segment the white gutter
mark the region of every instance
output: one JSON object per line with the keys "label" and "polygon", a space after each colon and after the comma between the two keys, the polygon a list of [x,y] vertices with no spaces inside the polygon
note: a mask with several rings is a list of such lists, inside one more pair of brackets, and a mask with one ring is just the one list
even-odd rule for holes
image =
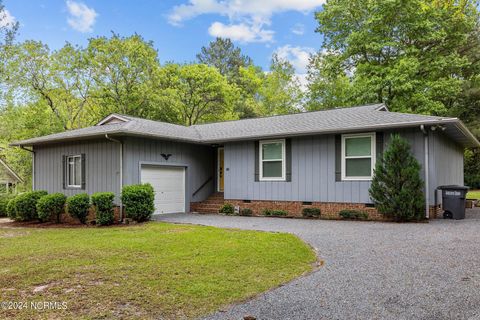
{"label": "white gutter", "polygon": [[428,130],[426,130],[424,125],[422,124],[420,128],[424,135],[424,168],[425,174],[424,172],[425,179],[424,177],[425,187],[425,218],[429,220],[429,165],[429,135]]}
{"label": "white gutter", "polygon": [[20,148],[27,151],[32,153],[32,190],[35,190],[35,151],[33,149],[31,150],[24,147],[25,146],[20,146]]}
{"label": "white gutter", "polygon": [[[119,140],[114,139],[108,136],[108,134],[104,134],[106,139],[114,142],[119,143],[120,148],[119,151],[119,172],[120,188],[120,192],[119,196],[120,196],[123,188],[123,142]],[[122,222],[123,220],[123,205],[120,198],[120,204],[119,221]]]}

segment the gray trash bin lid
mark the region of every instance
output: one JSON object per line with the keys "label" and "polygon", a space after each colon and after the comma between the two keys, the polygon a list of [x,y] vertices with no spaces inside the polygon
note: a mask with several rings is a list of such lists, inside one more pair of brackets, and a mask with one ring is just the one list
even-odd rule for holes
{"label": "gray trash bin lid", "polygon": [[437,189],[442,189],[440,190],[446,189],[463,190],[469,190],[469,187],[465,186],[455,185],[445,185],[437,187]]}

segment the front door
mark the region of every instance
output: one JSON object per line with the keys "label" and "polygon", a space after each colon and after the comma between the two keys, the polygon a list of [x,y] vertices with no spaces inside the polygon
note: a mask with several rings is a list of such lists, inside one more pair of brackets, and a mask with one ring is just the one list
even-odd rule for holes
{"label": "front door", "polygon": [[224,148],[218,148],[218,170],[217,174],[218,180],[218,188],[217,188],[219,192],[223,192],[224,190]]}

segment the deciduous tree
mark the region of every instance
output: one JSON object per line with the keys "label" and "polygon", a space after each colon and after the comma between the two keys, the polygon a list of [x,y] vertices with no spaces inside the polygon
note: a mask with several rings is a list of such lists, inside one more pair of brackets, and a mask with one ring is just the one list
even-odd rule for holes
{"label": "deciduous tree", "polygon": [[[332,0],[325,4],[323,10],[315,14],[319,25],[317,30],[324,36],[323,62],[313,67],[309,109],[326,108],[331,107],[331,96],[342,102],[346,100],[350,105],[358,103],[383,102],[387,103],[391,110],[439,115],[450,114],[464,88],[469,72],[475,62],[470,57],[470,53],[478,48],[477,44],[468,40],[475,32],[478,21],[478,2],[473,0],[383,0],[373,1],[351,0]],[[338,83],[342,89],[337,96]]]}

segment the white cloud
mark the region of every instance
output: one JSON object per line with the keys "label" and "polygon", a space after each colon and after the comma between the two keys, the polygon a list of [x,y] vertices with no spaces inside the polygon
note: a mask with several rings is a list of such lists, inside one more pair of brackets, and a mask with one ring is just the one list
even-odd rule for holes
{"label": "white cloud", "polygon": [[291,32],[297,35],[303,35],[305,31],[305,26],[303,25],[304,24],[298,23],[294,25],[294,26],[291,30]]}
{"label": "white cloud", "polygon": [[83,3],[70,0],[67,0],[66,3],[68,12],[70,16],[67,20],[68,24],[74,29],[80,32],[85,33],[93,31],[93,26],[95,23],[96,18],[99,14],[92,8],[90,8]]}
{"label": "white cloud", "polygon": [[287,45],[275,49],[275,52],[279,58],[287,60],[291,63],[298,73],[303,74],[307,72],[307,67],[309,63],[310,55],[316,51],[312,48],[308,47],[302,47]]}
{"label": "white cloud", "polygon": [[6,9],[4,9],[2,13],[0,15],[0,28],[9,27],[13,26],[16,22],[16,18]]}
{"label": "white cloud", "polygon": [[296,70],[296,76],[300,84],[301,84],[302,90],[306,90],[307,86],[307,69],[311,55],[315,53],[315,49],[308,47],[302,47],[286,45],[276,49],[274,53],[278,55],[279,58],[289,61]]}
{"label": "white cloud", "polygon": [[308,82],[307,75],[306,73],[304,74],[297,74],[295,75],[302,91],[306,92],[308,88]]}
{"label": "white cloud", "polygon": [[262,29],[260,25],[250,25],[245,23],[225,25],[225,24],[219,22],[215,22],[209,27],[208,31],[211,36],[216,37],[229,38],[233,40],[245,43],[254,42],[271,42],[273,39],[274,31]]}
{"label": "white cloud", "polygon": [[[261,1],[257,0],[188,0],[188,3],[175,6],[168,17],[169,23],[176,26],[180,25],[185,21],[204,14],[216,14],[226,17],[230,20],[228,25],[219,22],[215,22],[210,26],[209,30],[221,30],[224,37],[229,37],[238,36],[239,29],[242,29],[241,33],[247,36],[242,36],[243,42],[272,42],[274,32],[267,28],[271,23],[271,18],[273,14],[289,11],[294,11],[306,13],[319,7],[326,1],[324,0],[265,0]],[[214,32],[209,31],[210,35]]]}

